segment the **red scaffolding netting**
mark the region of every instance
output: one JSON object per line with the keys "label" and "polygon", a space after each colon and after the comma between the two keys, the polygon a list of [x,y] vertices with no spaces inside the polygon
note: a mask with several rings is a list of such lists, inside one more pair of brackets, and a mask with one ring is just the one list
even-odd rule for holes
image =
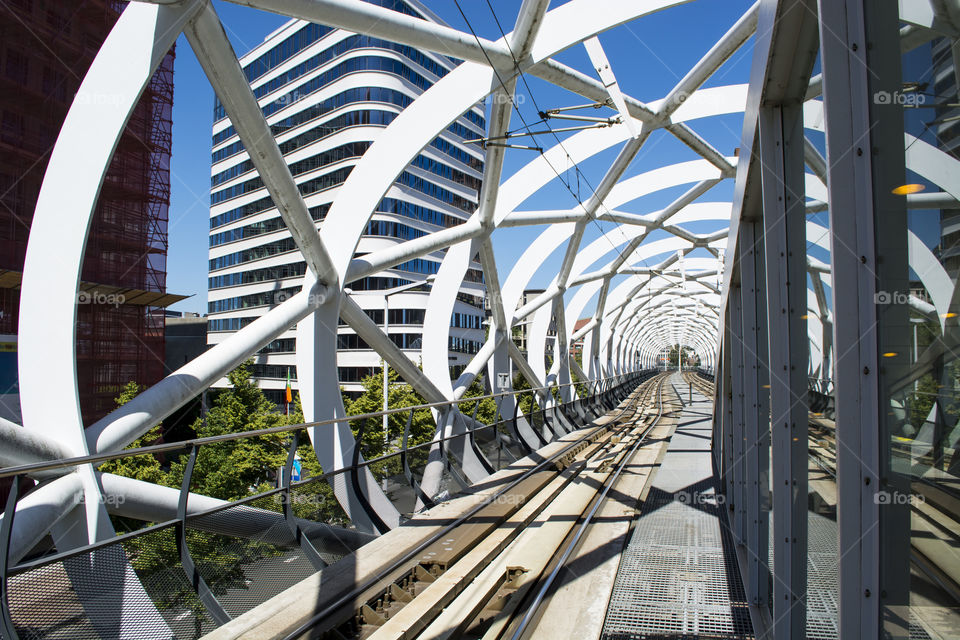
{"label": "red scaffolding netting", "polygon": [[[22,271],[30,225],[49,155],[81,80],[126,3],[113,0],[9,0],[0,4],[0,268],[15,273]],[[121,138],[103,184],[88,238],[81,279],[88,284],[165,292],[171,146],[174,54],[172,50],[163,60],[136,107]],[[120,388],[131,380],[147,386],[163,377],[164,319],[161,309],[118,302],[118,297],[87,295],[78,306],[77,353],[81,408],[87,425],[112,409]],[[19,278],[9,277],[7,288],[0,288],[0,334],[16,334],[19,314]]]}

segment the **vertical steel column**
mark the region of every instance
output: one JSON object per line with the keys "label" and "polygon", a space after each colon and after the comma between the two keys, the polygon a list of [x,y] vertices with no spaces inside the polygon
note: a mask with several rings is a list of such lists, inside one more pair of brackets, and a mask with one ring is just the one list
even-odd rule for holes
{"label": "vertical steel column", "polygon": [[718,462],[725,496],[727,504],[733,500],[733,478],[731,469],[733,461],[733,395],[732,378],[733,370],[730,344],[732,340],[730,327],[731,321],[729,299],[724,311],[724,328],[721,366],[718,379],[718,394],[720,401],[720,407],[718,415],[720,426],[720,437],[719,444],[721,451],[721,456]]}
{"label": "vertical steel column", "polygon": [[729,295],[730,312],[732,417],[731,428],[731,454],[729,471],[731,482],[731,490],[727,497],[731,527],[736,544],[744,544],[745,524],[745,463],[744,459],[745,449],[744,367],[742,291],[740,283],[731,283]]}
{"label": "vertical steel column", "polygon": [[[723,415],[724,403],[723,374],[722,367],[718,367],[714,380],[713,414],[712,427],[712,440],[711,447],[713,469],[719,483],[723,480],[723,433],[724,424]],[[718,350],[721,361],[723,357],[725,326],[725,309],[720,309],[721,315],[718,340],[719,344]],[[717,490],[723,490],[721,485]]]}
{"label": "vertical steel column", "polygon": [[761,107],[759,115],[762,199],[767,287],[767,310],[769,321],[769,356],[774,526],[773,547],[776,576],[773,589],[774,638],[804,638],[806,622],[805,597],[807,586],[807,537],[808,412],[807,399],[808,340],[805,316],[807,307],[803,135],[802,110],[798,103],[789,106]]}
{"label": "vertical steel column", "polygon": [[[892,207],[890,190],[903,179],[903,122],[899,104],[879,105],[875,92],[900,90],[897,4],[871,0],[820,0],[821,56],[827,148],[834,322],[839,553],[839,636],[848,640],[882,637],[880,614],[881,599],[899,606],[909,587],[909,573],[896,571],[881,582],[881,576],[896,565],[906,567],[907,547],[888,540],[888,553],[881,554],[882,531],[880,507],[874,499],[884,466],[886,408],[880,391],[879,342],[883,328],[876,300],[879,272],[889,273],[887,249],[895,249],[889,258],[895,268],[901,263],[895,244],[884,248],[882,264],[878,263],[877,241],[903,229],[905,217]],[[905,628],[884,637],[907,637]]]}
{"label": "vertical steel column", "polygon": [[769,413],[767,388],[767,318],[764,267],[764,239],[760,220],[743,218],[739,227],[739,267],[742,303],[744,416],[744,475],[743,506],[747,555],[746,589],[748,602],[755,605],[767,605],[769,593],[768,549],[769,543],[768,504],[769,468]]}

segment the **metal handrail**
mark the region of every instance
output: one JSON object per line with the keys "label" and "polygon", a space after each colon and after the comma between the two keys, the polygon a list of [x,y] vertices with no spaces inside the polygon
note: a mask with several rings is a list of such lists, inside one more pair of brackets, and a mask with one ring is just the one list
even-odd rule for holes
{"label": "metal handrail", "polygon": [[[495,429],[510,419],[472,428],[456,434],[446,435],[421,443],[407,446],[399,450],[389,452],[377,457],[363,460],[347,466],[338,468],[301,481],[294,481],[279,487],[224,503],[215,507],[192,513],[186,516],[187,520],[197,519],[251,502],[304,485],[367,467],[404,454],[407,452],[432,446],[436,444],[464,438],[485,430]],[[244,436],[262,435],[266,432],[291,431],[295,434],[301,430],[310,427],[312,423],[306,423],[256,431],[193,439],[162,445],[124,450],[112,456],[116,458],[131,456],[146,455],[159,449],[166,452],[184,449],[194,449],[206,443],[229,441]],[[432,403],[427,405],[419,405],[353,416],[348,419],[357,419],[380,416],[386,413],[413,412],[419,409],[435,406],[442,403]],[[443,404],[453,404],[498,396],[515,395],[531,391],[531,388],[519,391],[475,397]],[[81,550],[87,550],[136,535],[135,532],[97,543],[93,543]],[[178,523],[177,519],[151,526],[149,529],[163,528]],[[0,477],[11,474],[6,471],[11,472],[29,465],[18,467],[8,467]],[[53,557],[74,555],[75,549]],[[631,374],[625,374],[611,378],[627,378]],[[103,456],[86,456],[90,458]],[[71,462],[76,459],[65,459]],[[19,564],[15,569],[20,570]]]}
{"label": "metal handrail", "polygon": [[[88,463],[100,463],[128,457],[181,450],[189,447],[221,442],[226,442],[256,437],[296,431],[303,429],[380,417],[408,411],[446,407],[464,403],[505,397],[581,384],[587,381],[569,383],[469,397],[451,401],[428,403],[336,418],[293,425],[282,425],[263,429],[189,439],[175,442],[151,445],[98,454],[91,454],[45,462],[41,462],[0,468],[0,478],[66,468]],[[602,381],[621,379],[630,374],[623,374],[597,380]]]}
{"label": "metal handrail", "polygon": [[[299,518],[294,517],[290,504],[290,492],[300,486],[355,472],[363,468],[400,456],[402,460],[409,452],[462,438],[472,439],[473,434],[493,429],[498,448],[502,452],[504,446],[499,431],[502,425],[516,421],[502,418],[500,407],[504,398],[530,392],[534,397],[535,412],[545,413],[536,400],[538,391],[575,385],[581,382],[476,396],[452,401],[404,407],[336,419],[201,438],[99,454],[7,468],[0,471],[0,477],[21,477],[29,471],[62,468],[84,463],[189,449],[191,462],[195,460],[198,449],[205,444],[219,443],[278,433],[292,433],[286,464],[281,471],[283,477],[275,488],[221,504],[209,509],[188,513],[187,504],[192,463],[185,471],[180,493],[176,518],[150,525],[141,529],[77,548],[31,560],[11,566],[2,548],[9,542],[16,502],[20,496],[15,489],[11,493],[0,534],[0,553],[4,561],[0,575],[0,589],[5,603],[9,577],[162,530],[174,528],[178,538],[181,564],[195,592],[199,595],[207,613],[221,624],[230,618],[205,583],[192,559],[185,536],[188,523],[216,513],[243,506],[273,495],[284,497],[284,519],[294,533],[295,541],[310,557],[315,567],[326,564],[299,528]],[[325,472],[304,480],[291,482],[290,478],[293,456],[298,443],[297,436],[303,429],[346,421],[362,420],[408,411],[407,431],[415,410],[445,407],[449,410],[459,404],[476,401],[471,422],[476,425],[475,415],[481,401],[489,398],[497,399],[495,422],[468,428],[459,433],[441,436],[422,443],[403,447],[368,460],[359,460],[357,455],[351,465]],[[553,410],[596,402],[606,404],[610,393],[615,393],[646,372],[639,371],[608,377],[602,381],[585,381],[595,393],[585,398],[577,397],[569,402],[554,405]],[[13,624],[8,611],[0,610],[0,622]],[[357,451],[362,447],[358,437]]]}
{"label": "metal handrail", "polygon": [[[506,420],[468,429],[463,432],[434,439],[353,464],[326,472],[301,481],[293,481],[288,484],[249,496],[226,502],[221,505],[186,515],[186,520],[194,520],[259,500],[265,497],[282,493],[294,488],[367,467],[411,451],[431,446],[438,442],[445,442],[464,438],[481,431],[493,429],[510,420]],[[14,575],[35,566],[61,560],[149,532],[174,526],[180,521],[179,517],[125,534],[79,548],[19,564],[9,568],[8,575]],[[183,449],[198,447],[201,441],[224,441],[221,436],[211,438],[187,440],[177,443],[178,447],[170,448],[165,447],[164,451]],[[412,412],[426,405],[418,405],[391,410],[387,413],[406,411]],[[150,447],[124,450],[132,455],[147,455],[142,450]],[[288,427],[296,433],[310,425],[293,425]],[[354,418],[375,417],[383,412],[372,414],[361,414]],[[524,393],[532,390],[526,389],[512,394]],[[631,374],[626,374],[615,378],[625,378]],[[485,397],[473,397],[468,400],[481,399]],[[502,397],[511,394],[495,394]],[[251,432],[258,434],[263,432]]]}

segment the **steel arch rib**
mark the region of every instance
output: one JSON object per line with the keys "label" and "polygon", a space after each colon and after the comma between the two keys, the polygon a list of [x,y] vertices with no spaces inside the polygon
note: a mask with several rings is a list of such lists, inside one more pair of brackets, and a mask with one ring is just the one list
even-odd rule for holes
{"label": "steel arch rib", "polygon": [[[329,242],[332,261],[342,281],[345,277],[356,245],[370,215],[389,187],[413,157],[450,123],[486,95],[493,79],[493,69],[471,62],[464,62],[425,92],[396,118],[382,133],[360,161],[340,190],[325,220],[324,229],[337,229],[337,242]],[[335,338],[328,327],[336,326],[337,314],[335,301],[328,309],[319,309],[312,317],[297,324],[297,364],[305,415],[307,421],[343,416],[342,402],[335,376],[322,375],[336,368]],[[599,32],[676,2],[663,1],[641,9],[614,3],[597,18],[589,20],[570,20],[571,11],[583,13],[588,0],[576,0],[545,14],[538,42],[534,42],[530,65]],[[331,456],[334,465],[345,459],[346,453],[354,444],[346,427],[328,431],[324,443],[314,440],[318,455]],[[366,487],[376,510],[388,526],[395,525],[399,516],[376,485],[368,482]],[[433,291],[430,296],[427,314],[442,306],[437,296],[456,296],[456,291]],[[308,273],[304,280],[304,288],[313,287],[314,276]],[[542,46],[543,34],[548,34],[553,46]],[[445,344],[449,330],[447,326],[442,336]],[[359,210],[367,215],[356,215]]]}
{"label": "steel arch rib", "polygon": [[[96,56],[70,108],[49,161],[32,220],[21,285],[18,360],[21,410],[25,429],[49,433],[78,457],[89,452],[80,410],[75,352],[75,332],[77,293],[86,241],[100,189],[115,147],[137,101],[160,62],[201,3],[191,2],[172,7],[133,4],[125,9]],[[50,510],[48,526],[58,547],[63,550],[111,537],[115,534],[102,500],[102,493],[91,464],[77,468],[80,486],[74,486],[85,498],[65,515],[59,509]],[[99,558],[125,595],[118,618],[122,621],[136,615],[141,619],[141,638],[169,637],[170,630],[145,593],[125,558],[114,565],[107,564],[107,550]],[[95,628],[106,636],[115,631],[116,620],[108,621],[94,609],[87,611]],[[88,604],[90,580],[73,580],[82,604]],[[106,105],[89,97],[109,94],[117,99]],[[50,402],[50,388],[59,390],[61,402]],[[93,563],[93,553],[84,560]],[[61,277],[49,278],[51,271]]]}
{"label": "steel arch rib", "polygon": [[[345,416],[336,380],[323,375],[336,370],[335,327],[341,314],[339,291],[326,292],[317,286],[316,273],[321,273],[326,284],[346,282],[352,255],[368,216],[356,216],[357,211],[371,212],[392,182],[408,163],[440,130],[435,131],[439,113],[450,122],[484,96],[493,72],[482,64],[466,62],[425,93],[387,128],[342,187],[326,221],[321,239],[314,240],[312,233],[301,233],[301,247],[312,270],[305,279],[302,293],[209,351],[206,358],[198,358],[140,396],[122,411],[115,412],[93,426],[84,437],[78,411],[65,422],[59,421],[51,423],[75,425],[77,445],[85,450],[106,450],[124,446],[235,365],[245,356],[256,351],[292,322],[298,322],[298,366],[307,420]],[[550,56],[610,27],[646,14],[683,3],[679,0],[659,0],[641,9],[616,2],[604,2],[598,11],[596,0],[574,0],[546,14],[543,21],[544,28],[539,38],[520,39],[523,48],[529,47],[532,56],[523,60],[521,67],[526,68],[543,62],[550,68]],[[455,253],[451,248],[444,261],[449,277],[447,283],[435,289],[429,298],[428,315],[444,329],[434,337],[442,339],[442,347],[428,349],[434,359],[443,352],[442,376],[438,363],[432,363],[428,377],[448,398],[455,394],[446,372],[446,340],[449,334],[449,312],[459,284],[455,274],[461,269],[450,256]],[[683,120],[742,110],[742,86],[697,89],[691,99],[674,111],[655,104],[657,112],[672,115],[672,123],[663,125],[679,137],[694,135],[679,124]],[[341,421],[337,427],[325,430],[323,434],[313,433],[315,449],[326,469],[342,466],[354,443],[345,421]],[[488,182],[487,205],[481,213],[483,219],[493,214],[494,227],[516,207],[506,205],[512,195],[504,192],[510,182],[506,182],[497,194],[498,180]],[[477,244],[489,250],[489,230],[465,224],[461,236],[456,231],[444,236],[443,246],[455,245],[459,239],[471,247],[464,259],[468,265]],[[366,475],[367,498],[374,503],[374,510],[388,527],[396,523],[395,510]],[[729,162],[701,145],[700,151],[709,159],[694,161],[720,176],[729,174]],[[571,247],[568,263],[570,274],[579,274],[590,264],[591,248]],[[633,177],[614,185],[606,199],[608,204],[631,194]],[[338,490],[338,495],[360,526],[370,526],[343,490]],[[626,337],[621,331],[616,331],[619,340],[617,366],[624,366],[627,349],[634,349],[634,342],[621,344]],[[550,309],[545,307],[535,316],[536,334],[545,333]],[[608,146],[625,140],[622,127],[611,127]],[[203,45],[202,20],[194,26],[193,44]],[[323,245],[329,237],[329,263],[325,265],[326,252],[310,250],[311,243]],[[555,312],[561,322],[575,307],[563,306],[561,298]],[[592,134],[582,137],[587,150],[596,146],[596,140],[608,138]],[[525,2],[524,7],[535,7],[528,12],[533,15],[545,7],[545,2]],[[167,7],[149,7],[159,15],[178,15]],[[220,27],[211,9],[206,19],[208,27]],[[565,327],[558,348],[572,335],[571,327]],[[182,4],[184,16],[202,3]],[[175,36],[188,18],[181,16],[172,32]],[[581,292],[597,287],[592,283],[583,283]],[[149,75],[134,75],[134,80],[144,82]],[[295,227],[300,220],[291,217],[287,225]],[[218,53],[209,51],[199,57],[213,58]],[[72,312],[76,281],[69,298]],[[30,400],[34,411],[41,411],[39,403]],[[289,199],[295,205],[302,202],[298,195]],[[76,389],[75,369],[69,388]],[[270,191],[274,198],[284,202],[285,197]],[[27,422],[38,424],[35,412]],[[45,312],[49,314],[49,299],[45,299]],[[270,188],[277,181],[264,179]],[[113,146],[104,157],[105,167]],[[24,285],[29,284],[26,267]],[[632,100],[631,108],[634,112],[637,104]],[[521,24],[527,14],[521,11]],[[567,287],[566,276],[560,286]],[[549,171],[548,164],[538,168]],[[594,155],[599,148],[583,156]],[[542,370],[536,374],[546,378]],[[520,190],[512,197],[521,197]],[[491,260],[484,260],[493,269]],[[62,235],[62,225],[56,229]],[[285,4],[277,0],[274,5]]]}

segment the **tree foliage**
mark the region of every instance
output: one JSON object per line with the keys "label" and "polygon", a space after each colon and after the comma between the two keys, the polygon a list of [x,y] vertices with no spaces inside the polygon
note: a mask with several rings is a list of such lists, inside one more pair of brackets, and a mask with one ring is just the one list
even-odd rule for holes
{"label": "tree foliage", "polygon": [[[286,432],[200,445],[190,481],[190,492],[233,502],[275,488],[288,456],[293,434]],[[296,394],[289,415],[283,415],[251,378],[252,364],[249,360],[227,375],[231,387],[210,392],[211,409],[189,427],[198,438],[259,431],[279,426],[301,424],[304,420],[300,396]],[[136,571],[160,608],[191,610],[199,622],[205,610],[181,572],[175,529],[169,528],[125,541],[124,546]],[[261,557],[279,552],[274,546],[213,534],[187,527],[187,546],[214,595],[223,595],[228,589],[247,588],[244,568]],[[297,450],[305,482],[297,483],[290,492],[294,515],[308,520],[344,525],[349,521],[328,484],[305,431],[300,431]],[[350,421],[355,436],[363,426],[361,452],[366,460],[398,451],[409,419],[410,423],[408,446],[430,442],[437,430],[433,412],[426,407],[390,414],[385,435],[380,417]],[[166,457],[149,455],[126,458],[104,464],[100,470],[179,489],[188,463],[188,453]],[[457,408],[469,418],[476,411],[476,421],[488,425],[496,420],[497,405],[494,399],[470,400],[488,394],[479,375],[466,391]],[[382,373],[363,379],[364,392],[354,399],[343,398],[347,415],[375,413],[383,409]],[[391,410],[425,405],[425,400],[391,370],[388,401]],[[401,473],[399,455],[371,465],[371,470],[378,479]],[[281,513],[283,504],[280,494],[256,500],[253,506]],[[130,446],[147,446],[162,439],[161,425],[156,425]],[[131,381],[116,399],[118,406],[127,402],[143,390]],[[134,529],[133,522],[115,518],[115,522],[129,524],[123,529]],[[530,388],[520,377],[514,384],[519,388]],[[426,447],[417,456],[426,458]]]}
{"label": "tree foliage", "polygon": [[[192,493],[233,501],[272,489],[276,484],[280,468],[285,464],[291,436],[288,432],[204,445],[199,448],[190,483]],[[198,418],[190,428],[199,437],[232,434],[303,422],[299,398],[290,416],[282,415],[251,379],[251,362],[246,362],[228,375],[231,388],[214,392],[212,407],[205,417]],[[194,613],[198,637],[204,608],[182,575],[175,529],[168,528],[124,541],[124,547],[145,587],[160,609],[187,609]],[[205,580],[215,595],[223,595],[228,589],[247,588],[244,567],[260,558],[280,553],[276,547],[256,541],[218,535],[188,528],[186,535],[187,545]],[[139,456],[113,461],[102,466],[100,470],[180,489],[187,465],[188,453],[167,460],[152,456]],[[343,523],[346,519],[327,482],[319,480],[294,489],[294,514],[317,521]],[[305,437],[304,443],[298,448],[306,476],[323,474]],[[282,512],[282,502],[278,495],[255,501],[256,508]],[[142,390],[134,383],[128,383],[116,400],[121,406]],[[151,444],[160,437],[160,424],[133,443],[131,447]],[[115,518],[115,523],[126,525],[130,522]]]}

